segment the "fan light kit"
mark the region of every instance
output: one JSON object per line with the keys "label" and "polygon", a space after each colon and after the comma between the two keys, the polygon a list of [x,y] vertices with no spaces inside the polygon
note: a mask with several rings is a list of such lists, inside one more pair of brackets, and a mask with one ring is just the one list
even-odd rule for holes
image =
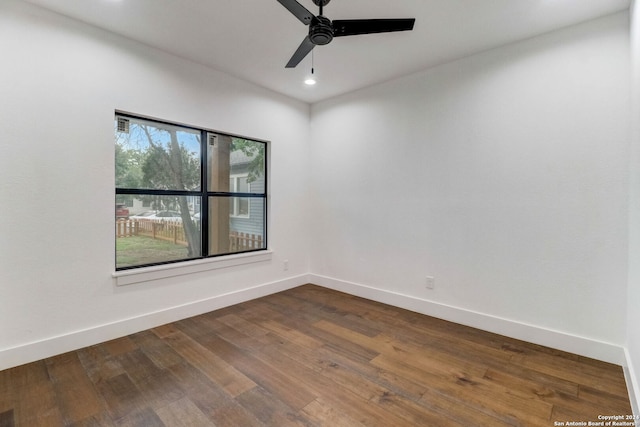
{"label": "fan light kit", "polygon": [[317,82],[314,74],[314,70],[312,67],[311,71],[311,75],[306,78],[304,82],[307,85],[311,86],[316,84]]}
{"label": "fan light kit", "polygon": [[310,76],[309,76],[305,79],[304,83],[309,86],[312,86],[316,84],[316,80],[314,72],[314,57],[313,50],[311,53],[312,57],[311,72]]}
{"label": "fan light kit", "polygon": [[323,15],[323,7],[327,5],[330,0],[312,0],[319,8],[319,13],[316,17],[296,0],[277,0],[305,25],[310,25],[309,32],[287,64],[285,68],[294,68],[313,50],[316,45],[327,45],[336,37],[376,33],[382,33],[412,30],[416,19],[374,19],[336,20],[332,21]]}

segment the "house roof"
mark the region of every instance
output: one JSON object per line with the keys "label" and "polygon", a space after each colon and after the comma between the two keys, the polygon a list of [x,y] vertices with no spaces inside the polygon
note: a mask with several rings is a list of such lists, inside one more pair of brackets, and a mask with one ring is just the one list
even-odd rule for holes
{"label": "house roof", "polygon": [[[302,83],[311,68],[311,54],[294,69],[285,69],[285,65],[307,33],[307,28],[275,0],[244,1],[239,0],[24,0],[29,2],[169,52],[294,98],[311,103],[422,70],[478,52],[602,16],[628,9],[630,0],[386,0],[334,0],[325,7],[324,15],[332,19],[396,18],[415,17],[416,23],[413,31],[337,38],[328,45],[315,47],[313,58],[318,84],[309,88]],[[316,6],[309,0],[298,0],[310,11],[317,15]]]}

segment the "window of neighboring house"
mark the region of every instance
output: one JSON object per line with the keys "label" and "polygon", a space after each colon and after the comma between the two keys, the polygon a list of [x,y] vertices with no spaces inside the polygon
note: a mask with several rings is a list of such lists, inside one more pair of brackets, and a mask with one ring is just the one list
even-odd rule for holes
{"label": "window of neighboring house", "polygon": [[[130,207],[128,218],[116,215],[116,269],[120,270],[235,253],[266,249],[266,185],[267,179],[266,160],[266,143],[207,130],[123,114],[116,113],[115,128],[115,146],[116,204],[126,204]],[[241,224],[233,218],[242,218]]]}
{"label": "window of neighboring house", "polygon": [[[230,216],[238,218],[250,218],[250,199],[245,197],[234,197],[231,205]],[[230,186],[233,192],[242,193],[251,193],[251,185],[248,181],[248,174],[244,174],[242,175],[232,175],[231,178]]]}

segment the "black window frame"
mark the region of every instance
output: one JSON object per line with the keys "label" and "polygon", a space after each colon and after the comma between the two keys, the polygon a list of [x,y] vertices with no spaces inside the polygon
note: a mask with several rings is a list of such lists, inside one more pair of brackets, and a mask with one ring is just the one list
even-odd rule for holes
{"label": "black window frame", "polygon": [[[114,116],[116,123],[119,118],[134,120],[141,120],[162,125],[169,125],[200,132],[200,191],[178,190],[141,189],[115,187],[115,201],[119,195],[192,196],[200,199],[200,237],[201,255],[182,259],[149,263],[132,266],[117,267],[117,250],[115,246],[118,237],[114,235],[114,249],[116,257],[116,271],[123,271],[155,266],[180,263],[209,258],[215,258],[246,253],[268,251],[268,210],[269,158],[270,142],[266,140],[229,133],[146,116],[116,110]],[[250,193],[217,191],[208,191],[207,173],[208,167],[208,147],[210,134],[244,139],[264,145],[264,191],[260,193],[248,192]],[[238,197],[263,200],[263,248],[252,249],[222,253],[209,254],[209,199],[213,197]]]}

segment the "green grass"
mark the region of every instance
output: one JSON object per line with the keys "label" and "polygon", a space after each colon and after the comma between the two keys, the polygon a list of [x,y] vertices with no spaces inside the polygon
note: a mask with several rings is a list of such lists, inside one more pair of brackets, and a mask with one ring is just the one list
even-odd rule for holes
{"label": "green grass", "polygon": [[170,242],[161,240],[155,240],[149,237],[134,236],[130,237],[116,238],[116,265],[118,268],[184,259],[188,257],[188,251],[186,246],[176,245]]}

